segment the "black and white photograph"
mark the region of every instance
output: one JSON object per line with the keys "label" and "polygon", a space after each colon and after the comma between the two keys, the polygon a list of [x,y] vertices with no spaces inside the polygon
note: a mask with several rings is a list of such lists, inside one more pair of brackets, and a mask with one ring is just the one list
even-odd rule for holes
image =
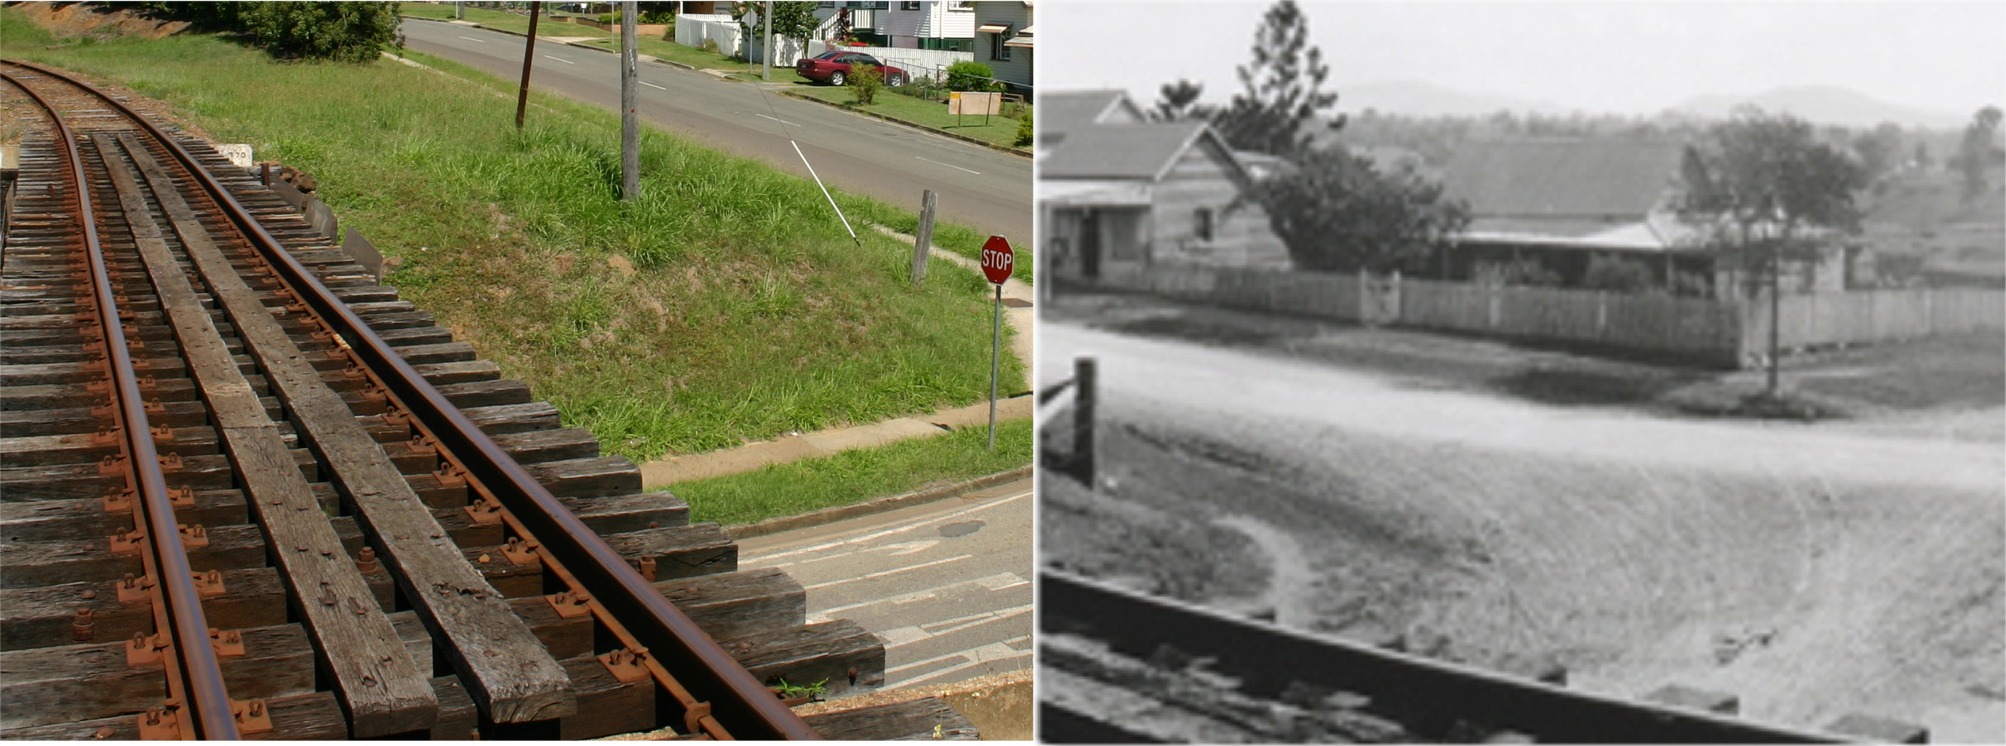
{"label": "black and white photograph", "polygon": [[2006,739],[2006,199],[2006,3],[1418,3],[1276,2],[1042,3],[1036,156],[1038,207],[1038,733],[1045,742],[1999,742]]}

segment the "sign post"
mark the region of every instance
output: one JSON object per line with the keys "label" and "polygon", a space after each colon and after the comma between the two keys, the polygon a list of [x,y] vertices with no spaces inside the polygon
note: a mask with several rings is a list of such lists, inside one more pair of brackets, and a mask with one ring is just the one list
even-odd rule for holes
{"label": "sign post", "polygon": [[992,336],[992,360],[991,383],[989,398],[989,418],[988,449],[993,451],[995,442],[997,385],[1000,372],[1000,333],[1003,284],[1012,276],[1014,268],[1014,254],[1006,239],[999,235],[991,235],[985,243],[981,252],[981,266],[987,280],[995,286],[995,306]]}

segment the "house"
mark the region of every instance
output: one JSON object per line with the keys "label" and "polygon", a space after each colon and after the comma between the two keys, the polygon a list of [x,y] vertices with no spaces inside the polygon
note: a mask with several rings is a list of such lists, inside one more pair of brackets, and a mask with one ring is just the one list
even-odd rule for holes
{"label": "house", "polygon": [[[1443,172],[1444,198],[1466,202],[1472,218],[1447,255],[1440,257],[1431,273],[1439,279],[1470,281],[1535,266],[1556,277],[1562,286],[1582,287],[1590,262],[1597,258],[1622,258],[1648,266],[1656,284],[1692,294],[1720,295],[1738,284],[1736,261],[1707,250],[1701,230],[1679,218],[1673,205],[1684,144],[1674,140],[1602,138],[1513,138],[1469,140],[1460,145]],[[1801,292],[1844,289],[1846,252],[1833,249],[1817,263],[1797,262],[1785,270],[1784,287]]]}
{"label": "house", "polygon": [[1152,122],[1120,91],[1088,91],[1048,94],[1040,98],[1039,192],[1044,251],[1041,270],[1060,277],[1119,285],[1128,284],[1153,265],[1171,263],[1246,265],[1287,264],[1287,253],[1259,207],[1241,198],[1255,177],[1206,122]]}
{"label": "house", "polygon": [[820,39],[834,33],[833,26],[838,12],[848,8],[852,38],[874,46],[907,49],[922,49],[967,52],[974,50],[975,9],[969,0],[894,0],[890,2],[849,0],[838,2],[819,2],[815,16],[822,21],[815,36]]}
{"label": "house", "polygon": [[967,4],[974,5],[974,60],[990,66],[996,78],[1008,84],[1018,93],[1030,95],[1033,84],[1033,67],[1034,9],[1031,0],[981,0]]}

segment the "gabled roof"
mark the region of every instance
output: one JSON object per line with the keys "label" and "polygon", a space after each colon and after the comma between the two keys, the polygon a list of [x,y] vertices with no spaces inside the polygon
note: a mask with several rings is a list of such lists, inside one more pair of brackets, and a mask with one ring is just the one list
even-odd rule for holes
{"label": "gabled roof", "polygon": [[1119,109],[1125,107],[1133,120],[1147,119],[1144,113],[1131,102],[1123,90],[1097,90],[1042,93],[1038,96],[1038,128],[1040,136],[1053,135],[1055,140],[1074,130],[1104,122]]}
{"label": "gabled roof", "polygon": [[1676,141],[1560,138],[1473,140],[1460,144],[1444,172],[1445,198],[1467,200],[1473,218],[1497,217],[1574,220],[1640,221],[1662,203],[1678,172],[1682,148]]}
{"label": "gabled roof", "polygon": [[1188,149],[1208,143],[1244,182],[1248,175],[1224,141],[1204,122],[1179,122],[1091,126],[1082,128],[1070,135],[1040,163],[1039,179],[1138,179],[1154,181],[1160,179]]}

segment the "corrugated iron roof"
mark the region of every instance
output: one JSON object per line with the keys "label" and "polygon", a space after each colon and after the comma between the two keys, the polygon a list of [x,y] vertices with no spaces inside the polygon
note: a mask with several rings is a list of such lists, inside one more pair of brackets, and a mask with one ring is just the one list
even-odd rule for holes
{"label": "corrugated iron roof", "polygon": [[1201,121],[1119,125],[1097,125],[1072,132],[1039,165],[1040,179],[1154,179],[1207,128]]}
{"label": "corrugated iron roof", "polygon": [[1446,198],[1467,200],[1473,217],[1592,219],[1640,221],[1664,200],[1678,171],[1682,149],[1680,143],[1667,140],[1628,140],[1561,138],[1472,140],[1459,145],[1443,176]]}
{"label": "corrugated iron roof", "polygon": [[1127,95],[1124,91],[1112,89],[1105,90],[1065,91],[1042,93],[1037,97],[1039,134],[1063,134],[1092,124]]}

